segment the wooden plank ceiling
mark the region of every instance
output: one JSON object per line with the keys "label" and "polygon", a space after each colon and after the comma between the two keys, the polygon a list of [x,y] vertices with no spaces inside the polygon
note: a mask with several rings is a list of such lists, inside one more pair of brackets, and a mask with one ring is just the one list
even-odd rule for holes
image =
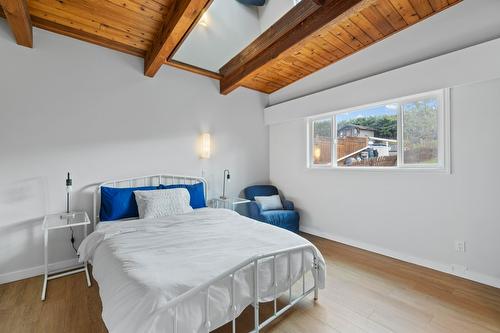
{"label": "wooden plank ceiling", "polygon": [[29,0],[29,9],[34,25],[47,30],[92,42],[127,53],[143,57],[151,47],[156,34],[159,30],[164,20],[173,9],[174,0],[34,0]]}
{"label": "wooden plank ceiling", "polygon": [[213,0],[29,0],[26,11],[27,0],[0,0],[0,16],[6,17],[18,43],[30,47],[32,43],[31,23],[37,27],[137,56],[145,58],[145,74],[152,77],[163,63],[221,80],[221,93],[226,94],[241,86],[267,93],[271,93],[344,58],[364,48],[453,5],[461,0],[303,0],[270,28],[221,68],[220,73],[215,73],[183,63],[175,62],[170,59]]}
{"label": "wooden plank ceiling", "polygon": [[[336,62],[385,38],[441,11],[459,2],[459,0],[373,0],[357,1],[353,0],[333,1],[325,0],[323,4],[313,13],[270,46],[263,48],[259,48],[259,39],[255,41],[220,69],[222,75],[221,84],[221,93],[226,94],[238,87],[242,86],[269,94],[278,90],[318,70]],[[290,11],[279,21],[275,25],[282,24],[281,20],[289,20]],[[273,36],[274,25],[269,29],[269,34]],[[303,39],[300,35],[307,34]],[[317,25],[323,25],[318,30]],[[308,3],[304,0],[300,3]]]}

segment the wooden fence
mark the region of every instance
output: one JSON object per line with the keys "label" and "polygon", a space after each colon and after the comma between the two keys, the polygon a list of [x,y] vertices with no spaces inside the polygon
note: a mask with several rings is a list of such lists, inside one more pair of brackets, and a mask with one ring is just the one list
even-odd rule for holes
{"label": "wooden fence", "polygon": [[[369,137],[344,137],[337,139],[337,159],[347,156],[368,146],[369,142]],[[331,138],[325,137],[315,137],[312,155],[314,160],[314,164],[328,164],[332,162],[332,145]],[[375,157],[360,161],[353,161],[350,166],[395,166],[397,163],[397,156],[384,156],[380,157]],[[345,165],[346,159],[338,161],[338,165],[341,166]]]}
{"label": "wooden fence", "polygon": [[[339,159],[368,146],[369,137],[344,137],[337,139],[337,159]],[[313,152],[314,164],[326,164],[331,163],[332,155],[332,143],[331,138],[325,137],[315,137],[314,140]],[[343,164],[343,162],[339,164]]]}
{"label": "wooden fence", "polygon": [[340,159],[352,153],[364,148],[368,146],[369,137],[343,137],[337,139],[337,159]]}
{"label": "wooden fence", "polygon": [[313,153],[314,164],[327,164],[331,163],[332,155],[332,139],[327,137],[315,137],[312,155]]}

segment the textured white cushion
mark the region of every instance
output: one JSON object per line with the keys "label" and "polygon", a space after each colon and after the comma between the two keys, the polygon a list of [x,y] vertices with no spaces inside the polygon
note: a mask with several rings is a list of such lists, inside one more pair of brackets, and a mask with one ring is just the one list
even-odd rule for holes
{"label": "textured white cushion", "polygon": [[177,188],[173,189],[166,189],[146,191],[134,191],[135,198],[138,206],[139,218],[154,218],[187,213],[193,211],[192,207],[189,205],[190,201],[190,195],[187,189],[183,188]]}
{"label": "textured white cushion", "polygon": [[280,196],[278,195],[273,195],[269,196],[255,196],[255,200],[260,204],[261,208],[261,210],[265,211],[268,210],[282,210],[283,208]]}

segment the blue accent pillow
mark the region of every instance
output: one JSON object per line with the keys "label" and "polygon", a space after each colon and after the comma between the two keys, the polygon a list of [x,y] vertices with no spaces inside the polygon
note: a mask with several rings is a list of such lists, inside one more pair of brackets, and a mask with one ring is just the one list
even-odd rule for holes
{"label": "blue accent pillow", "polygon": [[120,188],[101,187],[101,204],[99,217],[101,221],[110,221],[128,218],[139,217],[138,208],[133,191],[137,190],[141,190],[143,191],[160,189],[156,186],[146,186],[142,187]]}
{"label": "blue accent pillow", "polygon": [[158,186],[161,189],[186,188],[190,195],[190,206],[194,209],[202,208],[207,207],[206,205],[204,191],[204,184],[200,182],[192,185],[184,184],[162,185]]}

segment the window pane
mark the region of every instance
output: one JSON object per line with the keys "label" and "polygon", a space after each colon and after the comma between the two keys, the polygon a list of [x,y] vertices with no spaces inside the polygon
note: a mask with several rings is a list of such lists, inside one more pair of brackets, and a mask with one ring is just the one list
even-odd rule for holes
{"label": "window pane", "polygon": [[324,165],[331,164],[332,160],[332,118],[327,118],[313,121],[312,126],[313,130],[312,155],[312,160],[314,165]]}
{"label": "window pane", "polygon": [[438,114],[439,102],[434,98],[425,100],[406,103],[402,105],[403,119],[403,160],[405,164],[438,164]]}
{"label": "window pane", "polygon": [[337,128],[337,165],[344,167],[369,167],[373,166],[378,167],[391,167],[397,165],[397,124],[398,104],[389,104],[389,105],[374,107],[366,109],[339,114],[336,116]]}

